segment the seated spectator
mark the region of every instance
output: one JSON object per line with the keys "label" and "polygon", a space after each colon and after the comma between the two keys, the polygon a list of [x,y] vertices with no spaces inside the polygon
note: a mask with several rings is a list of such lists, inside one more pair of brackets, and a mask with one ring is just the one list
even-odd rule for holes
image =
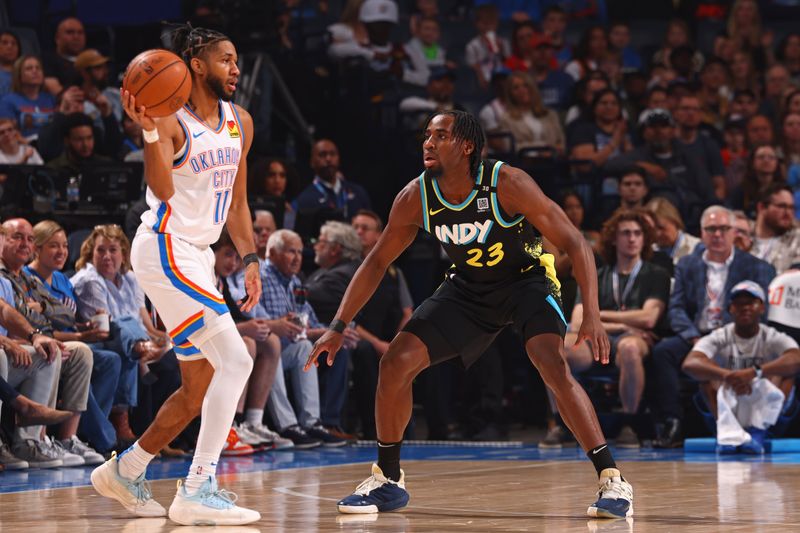
{"label": "seated spectator", "polygon": [[747,160],[748,154],[745,133],[745,120],[738,118],[731,118],[726,123],[723,132],[724,145],[720,152],[720,154],[725,171],[724,179],[726,195],[727,198],[727,193],[740,185],[746,172]]}
{"label": "seated spectator", "polygon": [[12,77],[13,67],[15,62],[21,54],[21,47],[18,37],[10,31],[0,31],[0,98],[11,91]]}
{"label": "seated spectator", "polygon": [[331,41],[328,47],[328,55],[334,59],[339,60],[354,58],[361,58],[369,61],[375,56],[375,52],[369,48],[369,36],[365,26],[359,18],[359,10],[364,0],[348,0],[344,6],[339,21],[331,25],[327,29]]}
{"label": "seated spectator", "polygon": [[750,252],[753,246],[753,240],[755,232],[755,224],[753,220],[749,219],[745,213],[741,210],[733,211],[734,217],[733,231],[735,235],[734,240],[734,245],[739,249],[746,252]]}
{"label": "seated spectator", "polygon": [[[481,108],[478,115],[479,120],[485,132],[500,131],[499,122],[500,118],[506,111],[506,92],[505,87],[510,71],[504,69],[494,72],[491,79],[491,91],[494,98]],[[488,153],[492,154],[491,146]],[[488,135],[488,139],[493,138]]]}
{"label": "seated spectator", "polygon": [[433,18],[435,21],[439,15],[439,9],[437,0],[418,0],[412,2],[413,6],[409,18],[409,28],[411,35],[416,36],[419,31],[422,20],[426,18]]}
{"label": "seated spectator", "polygon": [[766,188],[757,204],[757,212],[754,243],[750,253],[772,265],[778,274],[782,273],[793,264],[800,262],[800,229],[794,216],[795,208],[795,200],[791,189],[788,185],[780,183],[773,183]]}
{"label": "seated spectator", "polygon": [[759,112],[767,117],[773,124],[777,124],[784,111],[783,106],[785,102],[785,97],[788,91],[791,90],[791,76],[789,70],[783,65],[778,63],[772,65],[767,69],[765,74],[764,93],[763,98],[760,105]]}
{"label": "seated spectator", "polygon": [[702,111],[702,122],[707,125],[720,131],[723,127],[725,118],[728,114],[729,100],[729,90],[727,86],[729,73],[727,64],[720,59],[711,57],[707,60],[700,71],[699,77],[700,85],[697,92]]}
{"label": "seated spectator", "polygon": [[752,54],[748,51],[743,49],[734,52],[732,60],[729,64],[730,66],[730,90],[735,91],[749,90],[758,94],[762,93],[759,78],[759,74],[754,63]]}
{"label": "seated spectator", "polygon": [[[290,230],[278,230],[270,236],[267,248],[268,261],[263,282],[263,293],[256,311],[268,319],[267,324],[270,330],[281,339],[281,364],[278,368],[269,395],[268,409],[281,437],[292,440],[296,449],[307,449],[322,445],[326,447],[337,447],[345,445],[347,441],[331,434],[321,423],[318,377],[316,371],[305,372],[303,368],[312,349],[311,340],[315,340],[324,333],[325,327],[317,319],[313,309],[305,297],[301,282],[297,275],[300,271],[302,262],[302,242],[299,235]],[[290,374],[295,401],[293,406],[289,399],[285,382],[284,371]]]}
{"label": "seated spectator", "polygon": [[575,83],[572,77],[556,67],[555,46],[552,40],[546,33],[535,33],[530,41],[530,67],[528,71],[536,83],[545,106],[560,112],[566,111],[569,107],[572,99],[573,89]]}
{"label": "seated spectator", "polygon": [[668,108],[668,92],[666,88],[660,85],[653,85],[648,89],[645,100],[645,109],[664,109]]}
{"label": "seated spectator", "polygon": [[531,54],[533,39],[536,32],[536,28],[533,22],[528,20],[514,25],[512,32],[511,41],[512,53],[505,61],[505,66],[513,72],[527,72],[532,68]]}
{"label": "seated spectator", "polygon": [[777,154],[780,160],[786,165],[800,164],[800,113],[787,113],[782,119],[781,144],[777,150]]}
{"label": "seated spectator", "polygon": [[510,56],[511,52],[508,40],[498,35],[499,15],[497,7],[491,4],[484,4],[476,7],[474,11],[475,19],[475,26],[479,34],[467,43],[465,51],[465,61],[475,72],[479,86],[485,90],[489,88],[489,83],[494,72],[503,66],[505,59]]}
{"label": "seated spectator", "polygon": [[568,145],[572,145],[572,130],[584,122],[590,122],[593,120],[592,111],[596,95],[600,92],[610,88],[609,80],[603,72],[597,71],[589,72],[586,77],[574,84],[574,103],[567,111],[564,121],[566,130]]}
{"label": "seated spectator", "polygon": [[729,192],[727,203],[731,208],[743,210],[751,218],[755,218],[757,202],[771,184],[785,182],[782,168],[775,148],[769,145],[761,145],[752,151],[748,159],[747,171],[740,186]]}
{"label": "seated spectator", "polygon": [[620,55],[622,60],[622,71],[639,70],[643,69],[643,64],[642,59],[631,42],[630,26],[628,22],[622,21],[616,21],[610,25],[609,32],[609,48]]}
{"label": "seated spectator", "polygon": [[785,108],[785,114],[800,114],[800,89],[794,89],[786,96],[785,101],[784,110]]}
{"label": "seated spectator", "polygon": [[722,160],[719,146],[707,129],[701,128],[701,108],[699,99],[691,94],[680,98],[674,116],[678,127],[676,134],[679,144],[688,150],[711,178],[714,188],[715,195],[718,200],[725,200],[726,193],[725,171]]}
{"label": "seated spectator", "polygon": [[[219,239],[212,247],[215,255],[215,271],[217,286],[224,298],[238,331],[241,335],[254,362],[252,373],[240,397],[236,412],[237,422],[233,429],[237,436],[244,444],[252,447],[264,443],[271,449],[286,449],[294,446],[290,440],[281,437],[264,424],[264,414],[269,394],[280,359],[280,341],[277,336],[272,334],[265,318],[251,318],[242,313],[237,302],[233,297],[228,287],[228,278],[240,269],[241,262],[235,247],[227,230],[223,229]],[[242,455],[242,446],[229,437],[222,455]]]}
{"label": "seated spectator", "polygon": [[[130,395],[135,395],[136,379],[138,368],[132,364],[126,368],[121,364],[126,354],[115,351],[109,342],[110,333],[88,320],[83,323],[76,319],[77,304],[73,285],[62,272],[68,256],[68,241],[64,229],[53,220],[43,220],[33,227],[35,259],[22,269],[41,283],[42,287],[64,307],[60,311],[60,320],[56,321],[55,338],[62,341],[78,341],[86,343],[92,351],[93,361],[93,374],[86,412],[81,418],[82,424],[79,429],[92,446],[104,453],[114,447],[119,437],[130,436],[130,426],[119,426],[119,435],[116,427],[109,420],[115,401],[128,405],[127,400]],[[99,456],[93,459],[102,462]]]}
{"label": "seated spectator", "polygon": [[[345,179],[340,170],[340,160],[338,148],[334,142],[328,139],[319,139],[312,147],[310,165],[314,173],[314,179],[292,202],[292,206],[299,216],[306,214],[301,212],[317,212],[321,209],[329,210],[329,219],[336,219],[347,220],[360,209],[369,208],[371,204],[370,199],[365,189],[361,185]],[[309,238],[316,234],[317,228],[311,228],[311,233],[305,236]]]}
{"label": "seated spectator", "polygon": [[455,72],[444,67],[435,67],[429,71],[426,88],[427,97],[409,96],[403,99],[399,105],[400,112],[408,115],[403,122],[406,129],[410,131],[416,131],[421,130],[428,116],[435,111],[456,110],[464,110],[463,106],[454,102],[453,97],[455,89]]}
{"label": "seated spectator", "polygon": [[93,118],[96,128],[104,128],[103,116],[113,113],[117,123],[121,122],[123,113],[119,87],[109,87],[109,58],[101,54],[95,49],[86,49],[77,56],[74,65],[76,70],[83,80],[80,86],[85,99],[83,112]]}
{"label": "seated spectator", "polygon": [[[664,253],[675,266],[681,258],[694,252],[701,240],[686,232],[682,217],[673,204],[666,199],[659,197],[651,200],[645,205],[645,209],[652,214],[653,218],[655,233],[653,248],[656,252]],[[669,270],[671,274],[674,272]]]}
{"label": "seated spectator", "polygon": [[104,346],[122,356],[122,373],[129,378],[119,381],[127,386],[124,395],[120,390],[115,398],[111,418],[121,440],[133,441],[137,438],[129,428],[129,409],[137,405],[138,368],[144,375],[147,363],[158,361],[171,347],[166,332],[156,329],[146,308],[144,293],[138,284],[130,266],[130,243],[120,227],[115,225],[96,226],[81,246],[80,256],[76,262],[76,274],[71,278],[77,303],[78,315],[86,320],[104,312],[109,315],[111,335]]}
{"label": "seated spectator", "polygon": [[48,167],[66,171],[71,175],[76,175],[81,173],[83,169],[94,164],[112,162],[111,158],[95,153],[95,140],[91,118],[82,113],[74,113],[66,117],[64,132],[64,149],[60,156],[47,162]]}
{"label": "seated spectator", "polygon": [[15,120],[23,136],[29,141],[36,140],[41,128],[51,120],[56,108],[56,101],[54,97],[44,90],[44,75],[41,62],[37,57],[28,55],[19,57],[14,65],[12,77],[11,91],[0,98],[0,117],[9,118]]}
{"label": "seated spectator", "polygon": [[729,118],[736,116],[740,117],[745,121],[749,120],[749,118],[758,114],[759,103],[757,94],[759,94],[747,89],[743,90],[734,91],[729,110]]}
{"label": "seated spectator", "polygon": [[552,43],[554,50],[553,50],[557,64],[558,70],[563,69],[572,58],[572,48],[565,38],[565,33],[568,23],[568,16],[565,10],[557,4],[550,4],[544,11],[542,17],[541,28],[543,33],[548,36]]}
{"label": "seated spectator", "polygon": [[58,109],[50,122],[42,127],[39,133],[38,148],[44,159],[48,162],[64,154],[67,148],[67,132],[77,124],[88,125],[92,132],[93,153],[108,157],[116,156],[121,150],[123,139],[122,131],[114,115],[110,110],[110,106],[104,108],[105,114],[100,114],[103,124],[102,128],[97,127],[92,119],[83,113],[85,97],[82,89],[76,86],[67,89],[59,96],[60,100]]}
{"label": "seated spectator", "polygon": [[608,51],[608,43],[606,31],[602,26],[593,26],[584,31],[578,44],[574,52],[573,59],[564,67],[564,71],[577,81],[585,77],[589,72],[599,70],[599,63],[605,56]]}
{"label": "seated spectator", "polygon": [[713,185],[707,172],[685,148],[678,143],[674,136],[674,123],[668,111],[655,109],[645,111],[639,122],[645,144],[622,156],[613,159],[606,165],[606,170],[616,174],[627,165],[635,164],[643,168],[648,174],[648,185],[653,196],[662,196],[668,198],[677,207],[685,219],[690,221],[696,216],[695,211],[714,199]]}
{"label": "seated spectator", "polygon": [[775,145],[775,133],[772,123],[768,117],[762,114],[751,115],[747,122],[746,129],[746,146],[752,150],[763,145]]}
{"label": "seated spectator", "polygon": [[678,262],[675,273],[675,280],[668,309],[668,317],[671,328],[675,335],[661,340],[653,349],[653,378],[654,404],[659,422],[657,426],[658,434],[654,446],[666,448],[682,446],[683,435],[679,380],[681,364],[698,339],[715,329],[731,322],[730,309],[730,289],[740,281],[753,280],[765,289],[776,274],[773,267],[749,254],[735,249],[733,245],[734,235],[732,230],[733,216],[730,211],[720,206],[711,206],[704,211],[701,217],[702,239],[705,249],[686,256]]}
{"label": "seated spectator", "polygon": [[644,208],[645,204],[645,199],[649,192],[647,186],[645,174],[644,170],[634,166],[624,172],[620,178],[619,183],[620,208],[630,210]]}
{"label": "seated spectator", "polygon": [[739,0],[732,5],[728,15],[726,30],[736,50],[746,49],[752,51],[757,58],[756,62],[759,66],[776,63],[772,48],[772,41],[774,37],[771,30],[765,29],[762,25],[762,19],[757,0]]}
{"label": "seated spectator", "polygon": [[797,311],[800,306],[800,262],[794,264],[787,270],[773,279],[769,287],[769,306],[768,321],[769,325],[787,334],[800,344],[800,315]]}
{"label": "seated spectator", "polygon": [[14,120],[6,118],[0,118],[0,164],[16,164],[39,165],[45,164],[36,149],[28,144],[21,135]]}
{"label": "seated spectator", "polygon": [[[607,88],[598,91],[595,95],[590,108],[589,121],[576,125],[570,138],[570,157],[574,159],[590,160],[597,169],[603,167],[609,159],[622,155],[632,149],[631,139],[627,132],[627,122],[623,116],[620,98],[612,89]],[[616,192],[615,186],[611,192]]]}
{"label": "seated spectator", "polygon": [[[404,274],[396,265],[391,265],[384,276],[373,295],[356,318],[356,331],[361,338],[351,353],[353,372],[352,376],[353,390],[360,420],[362,439],[372,440],[376,438],[375,419],[375,395],[377,384],[379,361],[388,348],[390,342],[410,318],[413,310],[413,303]],[[383,222],[376,213],[363,209],[353,218],[352,225],[363,246],[362,257],[366,257],[376,244],[383,231]]]}
{"label": "seated spectator", "polygon": [[774,427],[780,415],[795,407],[794,388],[795,375],[800,371],[800,350],[797,343],[789,336],[769,326],[759,323],[765,313],[766,301],[765,290],[757,283],[746,280],[731,287],[729,309],[733,322],[719,328],[698,340],[682,364],[683,371],[700,382],[703,399],[716,423],[717,451],[722,454],[737,453],[764,454],[764,438],[770,430],[774,438],[781,436]]}
{"label": "seated spectator", "polygon": [[265,209],[271,213],[273,217],[281,218],[281,226],[290,229],[294,226],[295,213],[287,198],[294,197],[297,177],[295,171],[285,160],[278,158],[256,160],[248,169],[251,173],[251,183],[248,187],[251,209]]}
{"label": "seated spectator", "polygon": [[[306,282],[307,299],[319,320],[324,324],[332,323],[344,294],[361,262],[362,246],[356,231],[348,224],[331,220],[321,227],[319,237],[314,245],[315,256],[314,261],[320,267],[310,275]],[[332,366],[322,365],[317,369],[320,388],[321,422],[331,434],[349,440],[354,438],[342,431],[342,412],[346,403],[349,381],[347,372],[351,350],[346,347],[338,353]],[[353,346],[358,339],[354,338],[350,342]]]}
{"label": "seated spectator", "polygon": [[787,68],[790,73],[792,82],[796,84],[800,81],[800,34],[792,32],[785,37],[778,46],[776,53],[776,59]]}
{"label": "seated spectator", "polygon": [[[611,340],[611,357],[619,370],[619,392],[623,410],[623,427],[616,441],[618,447],[639,448],[639,439],[631,426],[638,411],[644,389],[644,359],[649,356],[653,344],[663,332],[663,326],[658,328],[669,300],[670,274],[647,260],[652,254],[652,231],[639,213],[620,209],[605,223],[603,229],[603,255],[606,263],[598,271],[598,296],[601,321]],[[570,331],[565,338],[566,355],[571,371],[576,372],[587,370],[593,363],[592,351],[586,343],[577,343],[577,333],[584,315],[580,292],[572,314]]]}
{"label": "seated spectator", "polygon": [[81,83],[81,78],[74,67],[77,56],[86,48],[86,38],[84,26],[80,20],[74,17],[68,17],[59,22],[54,35],[55,50],[45,55],[44,59],[47,89],[50,94],[57,95],[67,88]]}
{"label": "seated spectator", "polygon": [[435,17],[421,17],[417,25],[418,29],[414,36],[403,48],[408,56],[410,65],[404,77],[405,82],[420,86],[427,86],[431,69],[449,67],[446,55],[446,50],[439,42],[441,34],[439,24]]}
{"label": "seated spectator", "polygon": [[[557,114],[543,105],[537,88],[530,76],[526,73],[520,72],[513,72],[506,82],[505,112],[499,116],[499,125],[500,131],[506,131],[511,133],[516,151],[528,148],[549,148],[557,154],[563,154],[565,149],[564,135]],[[493,149],[507,153],[511,151],[511,147],[505,146],[502,139],[492,139],[489,144]]]}
{"label": "seated spectator", "polygon": [[[41,428],[35,427],[15,430],[12,448],[14,455],[32,464],[40,463],[52,466],[75,466],[85,464],[86,460],[80,454],[83,450],[96,460],[96,452],[82,442],[67,452],[66,446],[79,443],[76,434],[82,414],[87,410],[93,364],[92,351],[85,343],[77,341],[67,341],[62,344],[71,355],[67,358],[55,357],[54,363],[59,365],[57,390],[61,409],[73,412],[72,417],[60,426],[55,439],[42,436]],[[23,267],[31,260],[34,240],[32,227],[26,219],[9,219],[3,223],[6,235],[0,268],[0,275],[10,282],[13,294],[13,304],[17,312],[22,315],[37,333],[44,333],[50,336],[54,335],[55,326],[70,318],[62,304],[50,295],[37,279],[24,271]],[[54,408],[56,397],[51,394],[48,405]]]}
{"label": "seated spectator", "polygon": [[131,119],[127,114],[123,114],[121,122],[123,137],[121,147],[117,158],[126,161],[139,161],[143,162],[144,158],[143,151],[142,127],[136,122]]}
{"label": "seated spectator", "polygon": [[[670,62],[672,50],[682,46],[691,46],[689,26],[683,19],[674,19],[669,22],[662,45],[653,55],[651,60],[651,64],[663,64],[670,69],[671,65]],[[695,72],[699,71],[703,64],[704,58],[698,50],[693,57],[693,67]]]}

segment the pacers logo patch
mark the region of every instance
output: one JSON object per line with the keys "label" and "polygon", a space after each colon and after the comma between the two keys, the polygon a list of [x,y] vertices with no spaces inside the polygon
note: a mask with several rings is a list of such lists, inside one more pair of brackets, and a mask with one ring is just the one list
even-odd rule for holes
{"label": "pacers logo patch", "polygon": [[230,137],[233,138],[239,138],[240,134],[236,122],[232,120],[231,120],[227,122],[227,129]]}

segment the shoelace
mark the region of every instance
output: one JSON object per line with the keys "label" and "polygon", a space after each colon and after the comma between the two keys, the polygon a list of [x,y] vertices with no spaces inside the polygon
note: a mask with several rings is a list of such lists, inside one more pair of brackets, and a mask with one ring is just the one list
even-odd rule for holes
{"label": "shoelace", "polygon": [[623,499],[628,501],[632,501],[632,490],[629,484],[621,480],[618,481],[612,478],[607,478],[600,487],[598,491],[598,496],[601,498],[618,499]]}
{"label": "shoelace", "polygon": [[383,481],[379,480],[375,474],[366,479],[355,489],[354,494],[365,496],[375,489],[379,488],[389,481],[388,479]]}
{"label": "shoelace", "polygon": [[218,488],[215,490],[211,490],[201,495],[201,499],[209,501],[214,507],[232,507],[238,499],[238,495],[237,494],[227,490]]}
{"label": "shoelace", "polygon": [[137,501],[144,503],[152,498],[152,492],[150,482],[143,475],[136,479],[131,481],[125,480],[128,490],[137,497]]}

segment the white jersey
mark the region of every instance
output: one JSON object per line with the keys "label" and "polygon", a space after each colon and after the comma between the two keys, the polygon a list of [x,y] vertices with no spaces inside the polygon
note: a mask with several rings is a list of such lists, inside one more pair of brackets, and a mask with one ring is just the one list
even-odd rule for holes
{"label": "white jersey", "polygon": [[244,133],[233,103],[219,100],[220,121],[216,128],[212,128],[201,119],[186,105],[176,113],[176,117],[186,136],[186,142],[176,156],[173,165],[174,194],[166,203],[159,200],[148,186],[145,199],[150,209],[140,217],[145,225],[160,234],[169,234],[199,246],[211,245],[217,241],[226,220],[233,193],[233,187],[244,145]]}

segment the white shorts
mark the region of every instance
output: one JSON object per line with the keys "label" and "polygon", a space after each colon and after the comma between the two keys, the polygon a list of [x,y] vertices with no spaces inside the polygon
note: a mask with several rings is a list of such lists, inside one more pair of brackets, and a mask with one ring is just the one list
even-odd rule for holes
{"label": "white shorts", "polygon": [[[131,264],[138,282],[155,307],[175,346],[176,357],[181,360],[192,360],[203,359],[203,354],[188,340],[191,335],[206,337],[217,332],[208,330],[206,323],[211,316],[222,315],[230,311],[216,286],[214,269],[215,257],[210,247],[202,248],[169,234],[155,233],[143,223],[139,228],[131,246]],[[215,315],[207,315],[211,311]]]}

